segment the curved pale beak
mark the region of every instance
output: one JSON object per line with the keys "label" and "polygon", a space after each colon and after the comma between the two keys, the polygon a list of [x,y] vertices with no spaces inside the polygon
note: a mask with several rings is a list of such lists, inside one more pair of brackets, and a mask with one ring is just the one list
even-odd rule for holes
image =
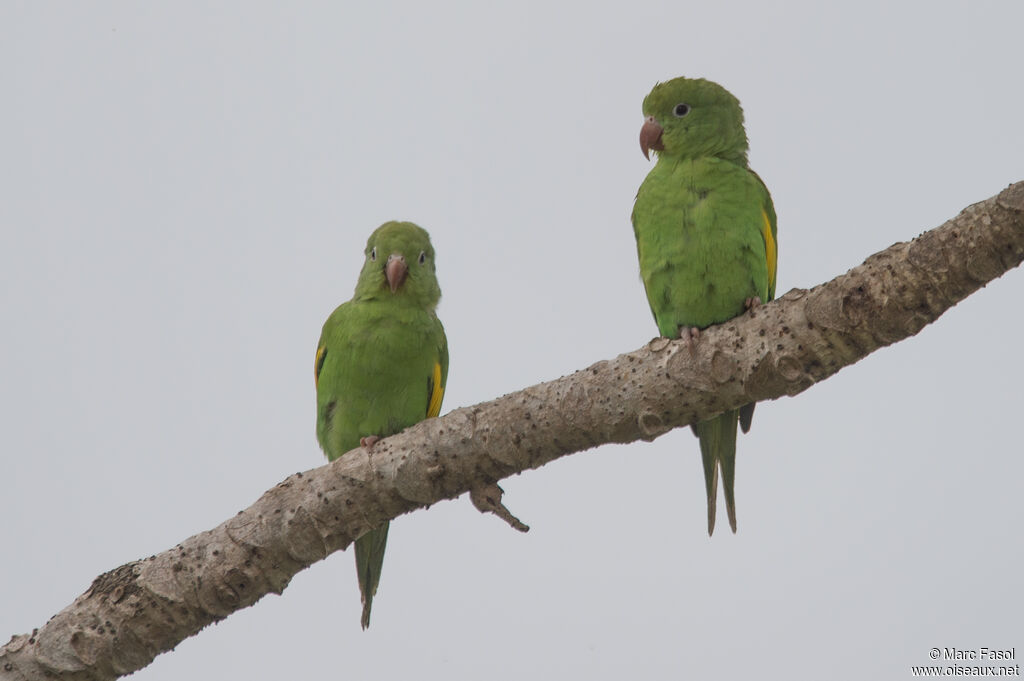
{"label": "curved pale beak", "polygon": [[388,258],[385,268],[385,273],[390,289],[394,294],[404,281],[408,271],[408,267],[403,256],[398,253],[393,253]]}
{"label": "curved pale beak", "polygon": [[653,150],[658,151],[664,150],[662,139],[663,128],[653,116],[648,116],[645,120],[640,132],[640,145],[645,158],[649,160],[649,151]]}

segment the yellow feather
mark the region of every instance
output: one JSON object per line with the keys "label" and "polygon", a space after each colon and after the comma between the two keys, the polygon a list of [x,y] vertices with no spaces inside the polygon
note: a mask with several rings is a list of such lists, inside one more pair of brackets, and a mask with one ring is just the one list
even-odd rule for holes
{"label": "yellow feather", "polygon": [[440,411],[444,390],[444,388],[441,383],[441,367],[440,363],[435,363],[431,383],[431,392],[427,414],[427,418],[433,418],[438,416]]}
{"label": "yellow feather", "polygon": [[314,364],[314,379],[315,387],[318,387],[318,380],[326,351],[326,346],[322,346],[317,349]]}
{"label": "yellow feather", "polygon": [[765,243],[767,265],[769,284],[769,289],[774,290],[776,280],[777,250],[775,239],[772,233],[771,223],[768,215],[766,211],[762,210],[764,224],[762,232]]}

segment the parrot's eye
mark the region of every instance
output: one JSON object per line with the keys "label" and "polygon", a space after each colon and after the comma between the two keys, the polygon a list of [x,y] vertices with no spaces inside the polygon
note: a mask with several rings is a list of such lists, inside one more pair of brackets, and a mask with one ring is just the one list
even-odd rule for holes
{"label": "parrot's eye", "polygon": [[686,116],[690,111],[690,106],[685,103],[679,103],[674,107],[673,112],[675,116],[680,118]]}
{"label": "parrot's eye", "polygon": [[419,255],[418,261],[421,265],[425,263],[426,257],[425,252],[421,252]]}
{"label": "parrot's eye", "polygon": [[374,246],[371,250],[370,257],[371,261],[375,261],[376,259],[376,249]]}

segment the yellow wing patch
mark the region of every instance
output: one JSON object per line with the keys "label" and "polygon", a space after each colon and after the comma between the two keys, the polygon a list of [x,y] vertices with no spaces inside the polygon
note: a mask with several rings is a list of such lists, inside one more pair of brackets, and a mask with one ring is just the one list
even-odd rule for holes
{"label": "yellow wing patch", "polygon": [[772,228],[769,216],[766,211],[762,210],[763,224],[762,234],[764,239],[766,255],[769,286],[770,291],[775,290],[777,259],[777,248],[775,239],[772,233]]}
{"label": "yellow wing patch", "polygon": [[314,379],[315,387],[318,387],[318,382],[319,376],[326,358],[326,353],[327,351],[326,346],[321,346],[316,352],[314,367]]}
{"label": "yellow wing patch", "polygon": [[430,395],[427,413],[427,418],[433,418],[438,416],[440,411],[444,390],[441,380],[441,363],[435,363],[432,374],[432,377],[428,384]]}

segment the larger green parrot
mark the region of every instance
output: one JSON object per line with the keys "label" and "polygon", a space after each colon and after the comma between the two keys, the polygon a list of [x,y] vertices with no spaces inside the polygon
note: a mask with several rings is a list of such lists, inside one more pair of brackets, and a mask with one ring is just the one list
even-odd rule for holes
{"label": "larger green parrot", "polygon": [[[339,306],[325,322],[316,352],[314,373],[317,395],[317,439],[330,461],[359,446],[371,448],[376,441],[439,413],[448,372],[448,353],[445,332],[434,311],[441,295],[435,271],[435,254],[427,232],[410,222],[388,222],[373,232],[366,245],[364,264],[352,299]],[[385,523],[355,540],[355,557],[363,607],[361,621],[363,629],[368,628],[373,598],[379,583],[389,524]]]}
{"label": "larger green parrot", "polygon": [[[747,165],[748,144],[739,100],[719,85],[708,80],[680,78],[657,84],[643,101],[644,122],[640,134],[640,146],[646,158],[652,149],[657,153],[657,162],[640,186],[632,215],[641,273],[650,306],[661,336],[696,341],[699,329],[731,319],[753,306],[774,298],[776,282],[776,216],[770,194],[761,179]],[[730,527],[736,532],[734,489],[737,421],[747,433],[753,415],[754,403],[691,426],[700,441],[708,506],[708,534],[713,534],[719,472],[722,479]]]}

